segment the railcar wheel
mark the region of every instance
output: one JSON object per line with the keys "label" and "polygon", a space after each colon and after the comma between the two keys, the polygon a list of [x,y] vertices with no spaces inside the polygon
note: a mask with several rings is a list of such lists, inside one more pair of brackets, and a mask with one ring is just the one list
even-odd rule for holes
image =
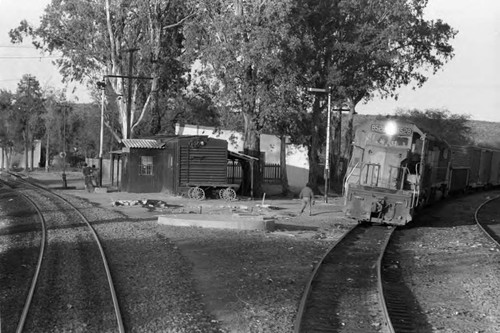
{"label": "railcar wheel", "polygon": [[193,190],[196,188],[194,187],[190,187],[187,193],[188,198],[193,199]]}
{"label": "railcar wheel", "polygon": [[205,192],[202,188],[198,187],[194,187],[192,192],[191,194],[192,198],[197,200],[201,200],[205,199]]}
{"label": "railcar wheel", "polygon": [[227,189],[221,189],[218,191],[219,197],[220,199],[224,199],[224,191]]}
{"label": "railcar wheel", "polygon": [[236,199],[236,192],[231,188],[227,188],[223,190],[223,199],[227,201],[232,201]]}

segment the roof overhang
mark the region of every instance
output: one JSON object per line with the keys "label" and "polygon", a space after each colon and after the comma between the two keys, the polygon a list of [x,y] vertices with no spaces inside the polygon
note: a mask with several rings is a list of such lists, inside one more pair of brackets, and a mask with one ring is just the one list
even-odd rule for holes
{"label": "roof overhang", "polygon": [[228,150],[228,158],[231,159],[248,161],[252,162],[254,161],[258,161],[259,159],[255,157],[241,153]]}

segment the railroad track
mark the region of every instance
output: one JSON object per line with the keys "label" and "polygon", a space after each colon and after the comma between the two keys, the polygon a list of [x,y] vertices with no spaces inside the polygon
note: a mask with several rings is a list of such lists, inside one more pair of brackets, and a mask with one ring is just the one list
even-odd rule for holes
{"label": "railroad track", "polygon": [[[125,332],[119,305],[109,267],[104,251],[98,236],[91,224],[79,210],[63,197],[44,188],[21,179],[21,177],[13,175],[8,181],[2,180],[4,192],[8,186],[20,196],[37,212],[41,232],[38,258],[22,309],[9,309],[8,316],[0,314],[0,331],[11,331],[15,328],[16,332],[47,331],[111,331]],[[19,318],[16,325],[14,318]],[[5,308],[0,311],[5,312]]]}
{"label": "railroad track", "polygon": [[498,205],[500,200],[500,196],[496,196],[496,197],[489,199],[480,205],[476,210],[474,216],[476,223],[489,238],[495,243],[497,247],[500,247],[500,218],[498,214]]}
{"label": "railroad track", "polygon": [[381,259],[394,228],[389,227],[360,224],[352,229],[329,250],[315,269],[309,282],[300,305],[294,332],[393,332],[391,322],[388,317],[384,299],[380,274]]}

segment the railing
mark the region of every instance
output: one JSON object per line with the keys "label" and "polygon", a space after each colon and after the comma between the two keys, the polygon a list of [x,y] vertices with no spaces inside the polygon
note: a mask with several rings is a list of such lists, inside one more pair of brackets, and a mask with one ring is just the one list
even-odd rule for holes
{"label": "railing", "polygon": [[[264,183],[273,184],[280,183],[281,179],[281,171],[280,164],[266,164],[261,171],[263,175],[263,179]],[[227,167],[227,176],[228,182],[237,183],[241,182],[243,173],[242,168],[240,163],[236,161],[237,162],[228,162]]]}

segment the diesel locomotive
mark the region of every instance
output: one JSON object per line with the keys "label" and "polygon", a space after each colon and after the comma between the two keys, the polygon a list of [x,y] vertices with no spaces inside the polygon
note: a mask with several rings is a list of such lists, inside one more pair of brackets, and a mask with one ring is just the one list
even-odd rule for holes
{"label": "diesel locomotive", "polygon": [[347,170],[344,192],[346,208],[345,212],[347,216],[365,221],[402,225],[411,221],[416,208],[437,197],[444,196],[447,188],[451,158],[450,147],[446,142],[410,123],[399,123],[394,120],[386,121],[369,121],[356,128],[352,157]]}
{"label": "diesel locomotive", "polygon": [[500,151],[477,147],[450,146],[445,140],[425,131],[414,124],[391,119],[389,120],[370,120],[358,126],[355,132],[352,157],[346,173],[344,185],[345,212],[346,216],[362,221],[396,225],[405,225],[413,219],[416,209],[446,196],[453,192],[464,192],[470,189],[500,185]]}

